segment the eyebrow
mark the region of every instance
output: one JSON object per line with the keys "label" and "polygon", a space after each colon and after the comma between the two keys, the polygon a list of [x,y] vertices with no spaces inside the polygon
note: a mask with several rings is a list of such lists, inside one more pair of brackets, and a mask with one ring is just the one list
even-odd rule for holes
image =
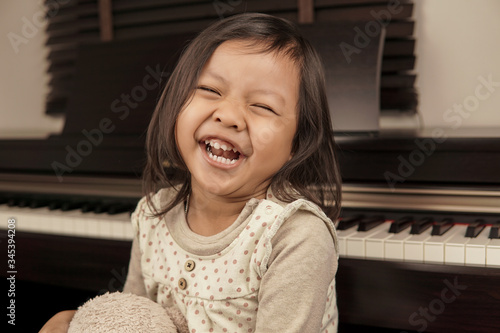
{"label": "eyebrow", "polygon": [[206,71],[205,74],[212,77],[213,78],[217,80],[222,82],[223,83],[227,83],[226,79],[220,75],[214,72],[208,71]]}
{"label": "eyebrow", "polygon": [[[253,89],[255,90],[251,90],[251,93],[258,93],[266,95],[271,95],[277,97],[282,104],[286,104],[285,98],[280,94],[272,90],[266,89]],[[225,84],[228,83],[226,79],[220,75],[214,72],[208,71],[206,71],[205,74]]]}
{"label": "eyebrow", "polygon": [[280,94],[274,91],[266,89],[256,89],[251,91],[253,93],[257,93],[274,96],[279,99],[279,100],[282,104],[286,104],[285,102],[285,98]]}

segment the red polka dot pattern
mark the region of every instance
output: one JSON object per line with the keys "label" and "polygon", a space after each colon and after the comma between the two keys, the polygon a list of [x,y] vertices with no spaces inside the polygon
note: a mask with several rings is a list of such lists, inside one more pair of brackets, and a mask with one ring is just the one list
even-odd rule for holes
{"label": "red polka dot pattern", "polygon": [[[271,240],[286,217],[283,217],[283,207],[273,202],[266,200],[259,201],[248,224],[234,241],[223,251],[207,257],[200,257],[187,252],[177,244],[172,237],[167,223],[157,218],[144,218],[149,209],[143,199],[132,216],[132,221],[138,232],[142,257],[141,266],[147,293],[150,298],[165,306],[177,306],[186,317],[191,332],[254,332],[258,307],[257,297],[262,277],[266,272],[268,262],[272,249]],[[336,332],[337,316],[335,289],[334,284],[329,291],[327,309],[322,322],[322,332]],[[185,265],[188,260],[195,261],[194,269],[187,271]],[[273,196],[269,192],[268,199]],[[178,283],[182,279],[184,283]]]}

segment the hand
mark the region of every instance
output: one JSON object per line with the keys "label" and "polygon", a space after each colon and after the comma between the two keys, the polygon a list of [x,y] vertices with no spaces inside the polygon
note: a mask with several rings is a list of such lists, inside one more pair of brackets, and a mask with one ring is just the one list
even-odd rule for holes
{"label": "hand", "polygon": [[62,311],[58,313],[48,320],[38,333],[67,333],[70,323],[76,311],[77,310],[65,310],[67,311]]}

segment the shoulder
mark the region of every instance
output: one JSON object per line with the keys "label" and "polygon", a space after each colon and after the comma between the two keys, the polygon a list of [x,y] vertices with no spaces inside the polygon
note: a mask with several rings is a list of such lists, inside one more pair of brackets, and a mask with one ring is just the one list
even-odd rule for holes
{"label": "shoulder", "polygon": [[270,241],[272,252],[270,256],[270,264],[275,257],[283,256],[287,256],[291,253],[296,251],[299,256],[306,256],[312,253],[320,253],[327,260],[336,260],[338,251],[338,247],[335,228],[332,222],[321,210],[318,206],[308,200],[300,199],[290,203],[282,205],[283,209],[281,213],[277,218],[277,228]]}
{"label": "shoulder", "polygon": [[298,209],[289,216],[283,222],[270,241],[270,251],[267,264],[268,267],[279,265],[283,265],[292,267],[299,263],[305,264],[310,267],[324,267],[327,275],[331,277],[335,275],[337,269],[338,255],[335,230],[332,231],[328,224],[328,220],[308,210]]}
{"label": "shoulder", "polygon": [[157,193],[152,193],[148,196],[143,196],[139,201],[137,205],[136,209],[134,213],[152,213],[154,209],[153,208],[161,209],[162,204],[169,201],[173,199],[177,193],[177,190],[174,188],[161,188]]}
{"label": "shoulder", "polygon": [[330,224],[332,222],[326,217],[317,214],[309,210],[299,209],[296,210],[286,218],[276,233],[274,242],[282,241],[286,239],[288,241],[293,240],[297,243],[304,243],[323,244],[328,247],[333,247],[335,244],[334,229],[332,232]]}
{"label": "shoulder", "polygon": [[280,205],[283,209],[277,221],[280,226],[280,233],[288,232],[300,233],[304,235],[304,237],[308,236],[321,234],[332,243],[337,244],[335,225],[334,224],[321,209],[321,208],[309,200],[302,198],[289,203],[282,202],[272,196],[271,200]]}
{"label": "shoulder", "polygon": [[164,188],[155,193],[151,193],[151,195],[142,197],[139,201],[134,212],[132,213],[131,217],[133,224],[137,223],[142,220],[147,220],[154,216],[158,211],[160,211],[165,203],[173,199],[177,192],[174,188]]}

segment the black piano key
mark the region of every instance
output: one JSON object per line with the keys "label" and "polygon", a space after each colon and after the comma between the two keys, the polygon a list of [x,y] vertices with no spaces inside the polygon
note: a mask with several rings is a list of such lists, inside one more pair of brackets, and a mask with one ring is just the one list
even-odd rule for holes
{"label": "black piano key", "polygon": [[56,210],[60,209],[63,203],[61,200],[54,200],[50,202],[48,206],[49,210]]}
{"label": "black piano key", "polygon": [[432,226],[433,222],[433,218],[429,217],[425,217],[421,219],[412,224],[410,232],[410,234],[420,234]]}
{"label": "black piano key", "polygon": [[94,210],[94,213],[99,214],[106,213],[110,212],[109,211],[113,205],[114,204],[106,203],[100,203],[98,204],[97,204]]}
{"label": "black piano key", "polygon": [[447,218],[435,223],[432,227],[431,236],[438,236],[442,235],[452,228],[454,225],[453,219],[451,218]]}
{"label": "black piano key", "polygon": [[489,237],[489,238],[494,239],[500,239],[500,221],[494,222],[490,230]]}
{"label": "black piano key", "polygon": [[107,213],[113,215],[113,214],[117,214],[129,211],[131,209],[130,205],[126,204],[113,204],[115,205],[110,205],[110,206],[107,211]]}
{"label": "black piano key", "polygon": [[412,216],[404,216],[392,222],[389,231],[391,233],[398,233],[404,230],[408,227],[413,223],[414,219]]}
{"label": "black piano key", "polygon": [[339,221],[339,223],[337,227],[338,230],[346,230],[357,225],[364,216],[365,215],[356,215],[351,217],[343,218],[343,219]]}
{"label": "black piano key", "polygon": [[51,201],[40,199],[35,199],[31,201],[29,207],[35,209],[33,208],[37,208],[49,206],[50,202]]}
{"label": "black piano key", "polygon": [[17,202],[17,206],[22,208],[27,207],[29,207],[30,203],[30,200],[28,199],[22,198]]}
{"label": "black piano key", "polygon": [[478,219],[473,222],[469,224],[466,230],[466,237],[474,238],[478,236],[485,227],[486,225],[485,220],[481,219]]}
{"label": "black piano key", "polygon": [[84,203],[82,202],[63,202],[61,206],[61,211],[69,211],[82,208]]}
{"label": "black piano key", "polygon": [[18,205],[19,200],[15,198],[10,198],[7,200],[7,204],[9,207],[13,207]]}
{"label": "black piano key", "polygon": [[97,203],[93,202],[86,202],[82,204],[81,211],[84,213],[90,212],[94,212],[97,206]]}
{"label": "black piano key", "polygon": [[358,231],[368,231],[385,222],[385,218],[382,216],[372,216],[374,217],[370,217],[363,219],[359,222]]}

